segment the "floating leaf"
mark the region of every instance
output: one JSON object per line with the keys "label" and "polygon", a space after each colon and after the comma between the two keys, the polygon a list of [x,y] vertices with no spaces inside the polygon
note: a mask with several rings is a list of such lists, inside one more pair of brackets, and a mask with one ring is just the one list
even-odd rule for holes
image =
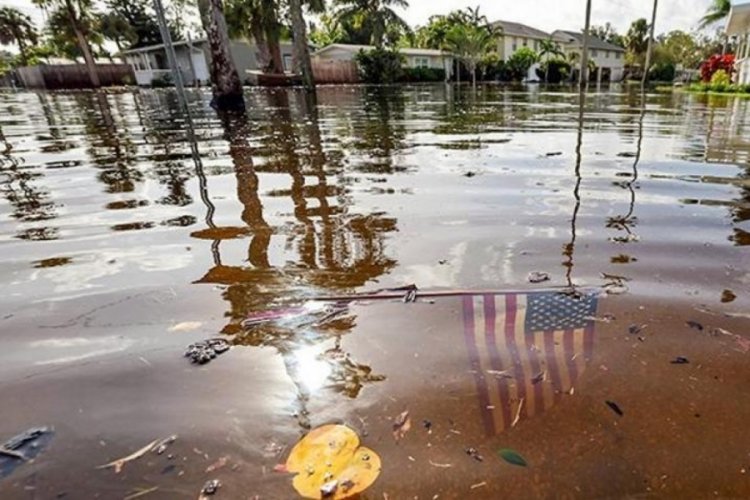
{"label": "floating leaf", "polygon": [[497,452],[501,458],[510,464],[525,467],[527,466],[527,463],[523,457],[519,453],[514,450],[510,449],[502,449]]}
{"label": "floating leaf", "polygon": [[286,462],[286,471],[297,474],[293,480],[293,486],[300,495],[306,498],[328,498],[336,500],[352,497],[362,492],[372,485],[380,474],[381,466],[380,457],[373,451],[361,446],[357,433],[345,425],[325,425],[312,430],[294,446]]}

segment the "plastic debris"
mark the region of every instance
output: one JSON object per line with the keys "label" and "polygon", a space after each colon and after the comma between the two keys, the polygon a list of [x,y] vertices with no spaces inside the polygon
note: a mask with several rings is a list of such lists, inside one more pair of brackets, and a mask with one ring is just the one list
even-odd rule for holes
{"label": "plastic debris", "polygon": [[232,347],[225,339],[219,338],[212,338],[189,345],[185,353],[185,357],[189,357],[192,363],[203,365],[215,359],[217,356],[226,352]]}

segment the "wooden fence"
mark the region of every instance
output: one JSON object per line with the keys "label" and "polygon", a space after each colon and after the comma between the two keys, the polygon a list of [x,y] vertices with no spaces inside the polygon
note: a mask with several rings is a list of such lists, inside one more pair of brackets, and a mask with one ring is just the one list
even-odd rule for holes
{"label": "wooden fence", "polygon": [[360,81],[357,65],[355,61],[335,60],[313,60],[312,65],[313,75],[316,83],[359,83]]}
{"label": "wooden fence", "polygon": [[[20,85],[26,88],[66,89],[91,88],[91,83],[87,68],[82,64],[66,64],[64,65],[41,65],[16,68],[16,74]],[[135,77],[131,64],[97,64],[96,69],[102,86],[112,86],[131,85],[135,83]]]}

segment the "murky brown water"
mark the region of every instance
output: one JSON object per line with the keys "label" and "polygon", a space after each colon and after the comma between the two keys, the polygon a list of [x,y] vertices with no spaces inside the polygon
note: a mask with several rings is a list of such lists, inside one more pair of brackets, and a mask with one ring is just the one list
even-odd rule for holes
{"label": "murky brown water", "polygon": [[[750,388],[747,247],[750,243],[750,100],[649,94],[642,113],[639,92],[621,88],[588,95],[581,128],[577,93],[488,87],[472,93],[438,86],[391,89],[358,87],[320,88],[317,108],[294,90],[248,92],[248,116],[216,117],[205,93],[190,95],[195,142],[173,94],[166,92],[0,94],[0,128],[5,139],[0,164],[0,275],[5,286],[0,308],[0,443],[32,426],[53,425],[56,433],[44,451],[0,481],[0,498],[121,498],[157,487],[142,498],[195,498],[206,479],[219,478],[223,484],[217,498],[295,498],[290,477],[272,471],[308,427],[333,422],[348,423],[383,460],[382,475],[364,498],[435,498],[750,497]],[[425,291],[467,291],[472,293],[406,303],[400,300],[360,301],[320,326],[296,320],[242,329],[247,314],[296,306],[313,297],[343,295],[412,283]],[[188,344],[220,333],[237,346],[201,368],[181,356]],[[151,454],[127,464],[121,473],[94,468],[172,434],[180,435],[167,456]],[[408,409],[413,427],[398,444],[392,436],[393,419]],[[529,462],[526,468],[506,464],[496,452],[513,448]],[[549,273],[550,281],[534,285],[526,279],[531,272]],[[224,456],[226,465],[209,473],[206,469]]]}

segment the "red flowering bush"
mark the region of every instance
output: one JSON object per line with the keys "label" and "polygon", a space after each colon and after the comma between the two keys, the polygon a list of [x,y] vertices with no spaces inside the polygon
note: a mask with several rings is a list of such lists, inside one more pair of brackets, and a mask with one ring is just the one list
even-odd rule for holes
{"label": "red flowering bush", "polygon": [[715,54],[702,63],[700,67],[702,82],[710,82],[712,77],[716,71],[723,70],[731,77],[734,70],[734,66],[735,58],[733,54],[727,54],[723,55]]}

